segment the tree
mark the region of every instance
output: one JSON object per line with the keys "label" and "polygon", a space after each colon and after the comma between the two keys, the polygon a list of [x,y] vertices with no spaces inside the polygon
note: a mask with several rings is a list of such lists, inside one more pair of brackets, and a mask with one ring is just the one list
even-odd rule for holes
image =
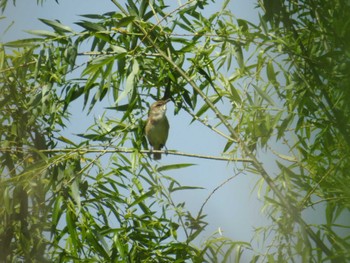
{"label": "tree", "polygon": [[[33,38],[18,40],[2,44],[0,58],[2,87],[1,100],[1,164],[2,172],[0,190],[4,205],[1,211],[1,261],[70,261],[74,260],[108,262],[223,262],[234,258],[239,261],[242,253],[250,252],[252,262],[323,261],[343,262],[349,260],[348,221],[342,224],[340,219],[349,217],[350,197],[346,187],[350,182],[347,172],[350,164],[349,105],[350,63],[348,43],[350,38],[348,29],[350,8],[348,1],[257,1],[262,11],[259,24],[236,18],[229,9],[230,1],[225,1],[221,10],[206,18],[201,12],[211,4],[207,1],[190,1],[177,6],[168,6],[162,1],[113,1],[118,11],[102,14],[87,14],[77,24],[83,29],[80,33],[58,21],[41,19],[52,31],[32,30]],[[198,247],[193,243],[207,226],[203,209],[196,213],[187,210],[184,203],[176,204],[172,197],[175,192],[199,187],[183,186],[165,173],[170,170],[189,167],[188,162],[158,167],[148,158],[142,120],[146,114],[151,99],[171,98],[178,112],[185,112],[226,140],[222,159],[238,163],[236,173],[256,174],[260,176],[256,191],[264,196],[265,214],[271,221],[270,225],[257,231],[255,239],[262,238],[267,250],[259,251],[251,244],[214,235]],[[82,99],[84,108],[90,111],[108,98],[114,104],[108,109],[117,112],[117,119],[104,117],[95,121],[77,143],[60,134],[70,117],[69,110],[73,100]],[[273,154],[277,169],[271,173],[259,158],[263,154]],[[324,219],[320,224],[305,215],[314,210]],[[221,108],[228,104],[232,106],[227,113]],[[168,154],[182,154],[170,150]]]}

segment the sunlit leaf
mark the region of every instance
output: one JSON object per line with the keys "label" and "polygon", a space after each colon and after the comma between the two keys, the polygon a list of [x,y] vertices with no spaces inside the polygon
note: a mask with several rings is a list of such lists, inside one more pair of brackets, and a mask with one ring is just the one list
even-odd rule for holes
{"label": "sunlit leaf", "polygon": [[126,80],[125,86],[124,90],[120,93],[115,103],[117,104],[122,100],[128,95],[129,95],[134,88],[135,79],[137,75],[139,72],[139,65],[137,61],[135,60],[134,59],[133,64],[132,71],[131,71]]}
{"label": "sunlit leaf", "polygon": [[273,100],[266,92],[256,85],[252,85],[254,88],[263,99],[267,101],[270,105],[275,106],[275,104]]}
{"label": "sunlit leaf", "polygon": [[7,47],[17,47],[15,48],[22,47],[29,47],[34,46],[40,44],[40,42],[43,42],[43,39],[41,38],[27,38],[29,39],[25,39],[17,40],[13,41],[4,43],[3,45]]}
{"label": "sunlit leaf", "polygon": [[29,33],[29,34],[41,36],[46,37],[59,37],[60,35],[55,33],[51,31],[41,30],[26,30],[25,32]]}

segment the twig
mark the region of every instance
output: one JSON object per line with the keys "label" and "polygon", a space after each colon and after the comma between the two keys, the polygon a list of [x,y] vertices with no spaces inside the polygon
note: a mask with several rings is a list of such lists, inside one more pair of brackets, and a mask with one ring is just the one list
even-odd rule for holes
{"label": "twig", "polygon": [[[138,152],[143,154],[156,153],[160,153],[172,155],[183,156],[195,158],[207,159],[214,160],[222,161],[243,162],[252,162],[252,160],[244,158],[235,158],[216,156],[205,155],[188,153],[171,150],[139,150]],[[52,149],[38,150],[38,152],[45,153],[78,153],[82,154],[89,153],[115,153],[119,152],[126,153],[133,153],[138,150],[134,149],[120,148],[111,149],[83,148],[66,148],[64,149]],[[0,152],[20,152],[31,151],[28,149],[24,150],[24,149],[21,150],[17,149],[15,150],[11,148],[0,148]]]}
{"label": "twig", "polygon": [[218,190],[224,185],[233,179],[237,177],[240,173],[239,171],[239,173],[232,176],[227,179],[218,186],[215,188],[213,190],[206,199],[202,205],[198,213],[198,218],[199,218],[203,211],[205,206],[213,195],[214,195],[214,193]]}

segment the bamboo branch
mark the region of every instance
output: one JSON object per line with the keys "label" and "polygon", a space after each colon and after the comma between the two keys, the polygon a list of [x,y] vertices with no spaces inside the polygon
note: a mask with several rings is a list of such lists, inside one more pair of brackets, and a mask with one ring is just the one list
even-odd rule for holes
{"label": "bamboo branch", "polygon": [[205,159],[221,161],[236,162],[242,162],[249,163],[253,161],[246,158],[235,158],[219,156],[214,156],[197,154],[181,152],[173,150],[142,150],[123,148],[108,149],[88,148],[75,148],[53,149],[35,150],[23,149],[21,150],[17,149],[15,150],[11,148],[0,148],[0,152],[28,152],[33,151],[41,153],[71,153],[71,154],[75,153],[79,154],[96,153],[133,153],[137,151],[140,153],[145,154],[160,153],[168,155],[183,156],[187,157]]}

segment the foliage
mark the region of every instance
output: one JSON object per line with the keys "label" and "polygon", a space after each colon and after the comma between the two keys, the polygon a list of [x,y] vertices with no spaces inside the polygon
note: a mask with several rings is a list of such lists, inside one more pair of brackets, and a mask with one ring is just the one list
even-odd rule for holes
{"label": "foliage", "polygon": [[[83,29],[78,32],[56,20],[41,20],[50,30],[31,30],[32,38],[3,43],[0,48],[0,63],[2,90],[0,97],[1,114],[1,168],[0,191],[4,205],[1,210],[0,247],[4,248],[0,261],[21,261],[173,262],[219,262],[240,261],[242,253],[250,252],[252,262],[294,262],[345,261],[350,259],[349,233],[343,234],[350,226],[340,220],[349,216],[350,196],[348,191],[350,158],[350,91],[350,63],[349,2],[344,0],[328,1],[258,1],[262,11],[258,25],[235,17],[229,9],[230,1],[224,1],[222,9],[208,16],[202,15],[202,10],[212,4],[207,1],[190,1],[178,6],[167,6],[163,1],[129,0],[124,3],[112,0],[119,11],[102,14],[85,14],[77,24]],[[185,168],[191,164],[176,164],[172,166],[154,166],[140,150],[145,144],[142,119],[151,98],[170,97],[175,104],[177,112],[186,112],[227,140],[223,153],[228,156],[249,158],[250,162],[241,165],[240,172],[260,174],[265,205],[264,210],[271,221],[270,225],[257,231],[256,239],[262,238],[267,249],[260,252],[251,244],[213,235],[199,247],[193,243],[207,226],[201,209],[198,215],[186,210],[186,204],[173,202],[173,193],[197,188],[182,185],[166,175],[167,170]],[[62,135],[73,102],[79,100],[89,112],[107,99],[113,101],[112,108],[118,117],[111,119],[105,116],[95,121],[77,143]],[[259,158],[261,153],[275,155],[276,171],[271,172]],[[322,223],[306,215],[314,210],[325,217]],[[228,104],[232,106],[228,112],[221,109]],[[130,159],[126,154],[125,148],[131,150]]]}

